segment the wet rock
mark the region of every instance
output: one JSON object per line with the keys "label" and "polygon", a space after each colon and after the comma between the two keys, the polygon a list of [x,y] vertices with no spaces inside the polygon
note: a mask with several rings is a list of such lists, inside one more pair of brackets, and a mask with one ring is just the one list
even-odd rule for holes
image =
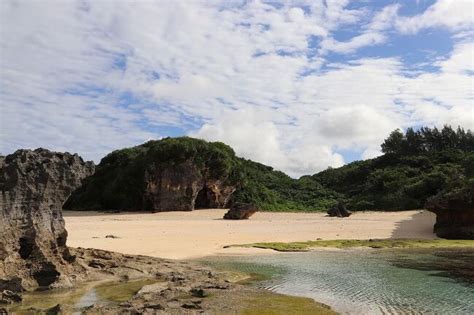
{"label": "wet rock", "polygon": [[22,301],[22,299],[21,295],[12,291],[8,290],[4,290],[0,292],[0,304],[8,304],[17,303]]}
{"label": "wet rock", "polygon": [[193,301],[191,302],[190,302],[182,304],[182,308],[189,309],[202,309],[202,306],[200,305],[200,301]]}
{"label": "wet rock", "polygon": [[224,216],[223,218],[225,219],[236,220],[240,220],[247,219],[257,212],[258,210],[256,206],[252,204],[242,203],[235,203]]}
{"label": "wet rock", "polygon": [[334,206],[327,211],[327,214],[331,217],[349,217],[352,213],[344,206],[342,202],[340,202],[335,206]]}
{"label": "wet rock", "polygon": [[104,263],[104,262],[100,260],[95,259],[91,261],[90,261],[88,265],[88,266],[93,268],[102,269],[106,267],[106,263]]}
{"label": "wet rock", "polygon": [[45,311],[46,315],[56,315],[64,313],[60,304],[57,304],[57,305]]}
{"label": "wet rock", "polygon": [[71,270],[71,264],[75,259],[66,246],[67,233],[65,229],[61,210],[65,201],[72,192],[81,185],[82,180],[93,173],[94,167],[93,162],[85,162],[76,154],[53,152],[43,149],[33,150],[20,150],[0,160],[0,188],[2,192],[0,208],[0,278],[3,286],[10,281],[12,291],[20,289],[18,283],[14,283],[13,279],[21,279],[21,288],[49,287],[57,285],[70,285],[71,280],[68,276]]}
{"label": "wet rock", "polygon": [[21,282],[22,281],[21,278],[17,277],[11,277],[13,278],[5,279],[0,279],[0,291],[3,290],[10,290],[14,292],[20,292],[24,290],[24,289]]}
{"label": "wet rock", "polygon": [[433,197],[428,199],[425,205],[425,208],[436,214],[436,222],[434,226],[434,232],[440,237],[450,239],[474,239],[474,184],[472,184],[459,189],[451,191],[444,191]]}
{"label": "wet rock", "polygon": [[202,298],[207,297],[209,296],[209,292],[201,288],[194,288],[190,290],[190,292],[192,296]]}

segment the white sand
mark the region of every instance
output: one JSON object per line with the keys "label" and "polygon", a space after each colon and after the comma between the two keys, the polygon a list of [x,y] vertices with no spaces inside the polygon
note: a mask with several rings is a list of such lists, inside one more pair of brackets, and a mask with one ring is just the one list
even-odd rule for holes
{"label": "white sand", "polygon": [[[257,213],[248,220],[237,221],[223,220],[222,218],[226,210],[219,209],[197,210],[190,212],[135,213],[106,214],[95,212],[86,212],[64,211],[66,227],[69,233],[68,246],[95,248],[130,254],[138,254],[175,259],[185,259],[220,254],[253,254],[267,252],[259,249],[232,248],[224,249],[224,245],[263,242],[284,242],[314,240],[318,238],[327,240],[336,239],[403,238],[414,238],[431,239],[436,237],[432,232],[435,219],[434,213],[423,211],[383,212],[360,212],[344,219],[326,217],[324,213],[277,213],[263,212]],[[118,239],[105,238],[106,235],[116,235]]]}

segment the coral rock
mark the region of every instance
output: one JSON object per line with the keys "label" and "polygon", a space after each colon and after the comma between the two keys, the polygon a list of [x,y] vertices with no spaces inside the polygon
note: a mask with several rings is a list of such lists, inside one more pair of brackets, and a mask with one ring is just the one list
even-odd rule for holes
{"label": "coral rock", "polygon": [[70,280],[67,275],[70,262],[74,260],[66,245],[67,234],[61,210],[63,204],[73,190],[80,186],[82,179],[92,174],[94,170],[93,162],[85,162],[76,154],[52,152],[44,149],[35,150],[19,150],[12,154],[0,159],[0,187],[2,192],[0,208],[0,286],[5,289],[17,290],[39,287],[51,287],[58,283],[67,284]]}

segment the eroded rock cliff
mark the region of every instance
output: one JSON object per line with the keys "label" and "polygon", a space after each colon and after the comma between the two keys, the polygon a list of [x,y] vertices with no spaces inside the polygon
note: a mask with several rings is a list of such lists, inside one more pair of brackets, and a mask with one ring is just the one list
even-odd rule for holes
{"label": "eroded rock cliff", "polygon": [[451,239],[474,239],[474,181],[469,184],[467,184],[462,188],[447,192],[443,192],[429,199],[426,204],[425,207],[436,214],[436,222],[434,227],[434,231],[439,237]]}
{"label": "eroded rock cliff", "polygon": [[64,209],[87,210],[95,209],[106,210],[155,211],[188,211],[201,208],[224,208],[228,203],[239,182],[236,165],[239,161],[232,149],[226,145],[218,142],[207,142],[202,140],[184,137],[180,138],[168,138],[157,141],[151,141],[139,146],[113,152],[105,157],[98,166],[95,174],[86,180],[84,185],[71,196],[65,205]]}
{"label": "eroded rock cliff", "polygon": [[61,210],[64,203],[73,190],[80,186],[82,180],[94,172],[94,164],[90,162],[85,162],[76,154],[52,152],[44,149],[33,150],[19,150],[12,154],[0,159],[0,187],[1,191],[0,214],[0,289],[10,289],[16,291],[38,287],[68,286],[72,280],[69,276],[73,268],[77,268],[71,263],[74,259],[66,246],[67,235]]}

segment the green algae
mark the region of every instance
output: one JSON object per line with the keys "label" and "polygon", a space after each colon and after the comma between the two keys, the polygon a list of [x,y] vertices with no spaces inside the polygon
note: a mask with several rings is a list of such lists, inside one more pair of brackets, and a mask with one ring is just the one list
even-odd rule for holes
{"label": "green algae", "polygon": [[245,315],[270,315],[303,314],[328,315],[338,314],[327,306],[317,302],[312,299],[279,294],[267,292],[262,292],[256,294],[250,298],[244,299],[242,302],[244,307],[240,314]]}
{"label": "green algae", "polygon": [[270,242],[235,245],[230,245],[233,247],[252,247],[266,249],[272,249],[276,251],[287,252],[301,252],[308,251],[315,248],[338,248],[342,249],[362,247],[382,249],[383,248],[412,249],[420,249],[424,248],[429,249],[458,248],[474,248],[474,240],[455,240],[435,239],[431,240],[419,239],[371,239],[367,240],[321,240],[298,242],[290,242],[286,243],[282,242]]}

